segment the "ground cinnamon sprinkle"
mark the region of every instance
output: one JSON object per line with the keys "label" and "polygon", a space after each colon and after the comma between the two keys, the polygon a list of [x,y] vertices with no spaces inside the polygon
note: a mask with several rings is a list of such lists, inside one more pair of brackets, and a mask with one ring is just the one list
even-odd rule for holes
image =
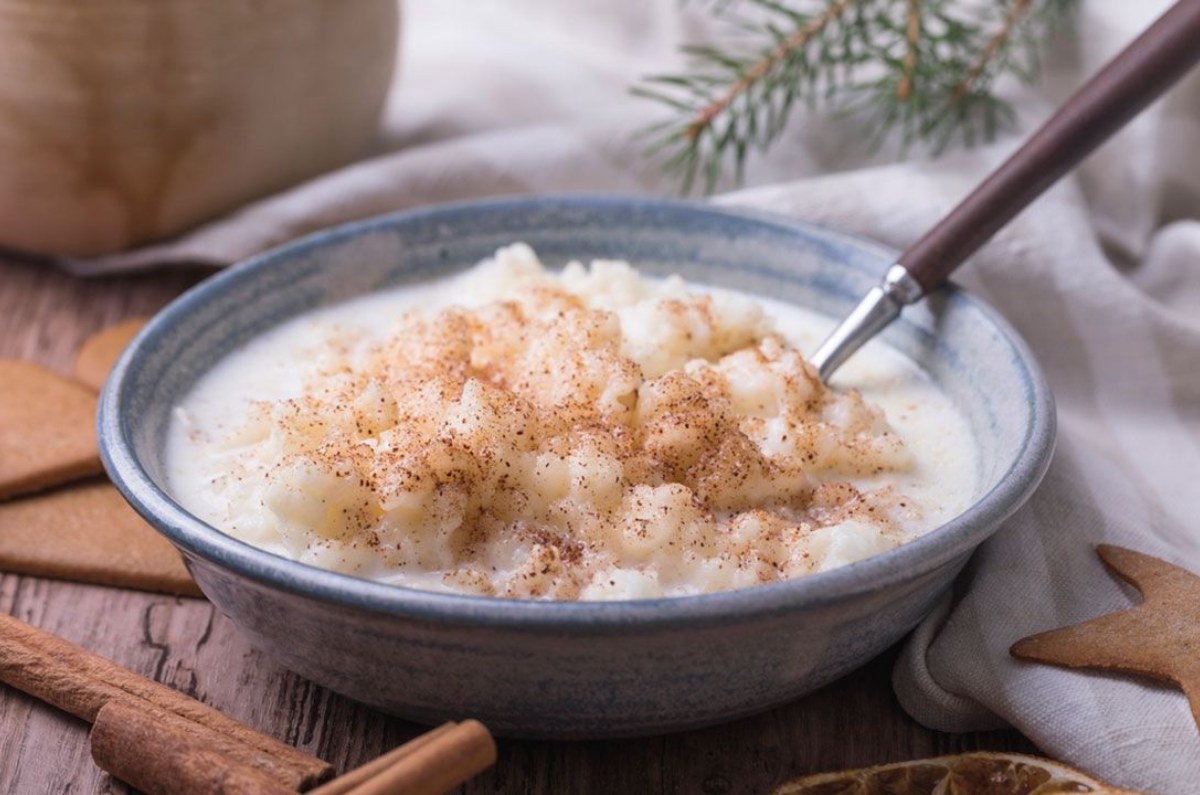
{"label": "ground cinnamon sprinkle", "polygon": [[651,281],[617,261],[568,266],[561,276],[545,272],[528,248],[514,245],[460,284],[462,293],[476,295],[469,304],[403,313],[384,342],[344,348],[324,358],[301,396],[257,404],[227,438],[215,440],[222,471],[214,487],[229,507],[212,522],[238,535],[242,521],[301,561],[380,579],[496,596],[572,599],[636,597],[727,589],[803,575],[822,566],[831,528],[854,537],[859,557],[900,543],[921,516],[914,502],[883,481],[869,488],[863,482],[912,469],[912,457],[885,417],[854,391],[831,391],[752,300],[734,294],[690,291],[680,280]]}

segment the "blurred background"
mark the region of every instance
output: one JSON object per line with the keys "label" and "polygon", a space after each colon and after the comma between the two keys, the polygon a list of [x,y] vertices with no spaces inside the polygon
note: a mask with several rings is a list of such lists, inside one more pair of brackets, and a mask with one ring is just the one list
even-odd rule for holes
{"label": "blurred background", "polygon": [[[648,124],[686,119],[689,112],[636,94],[652,75],[697,76],[712,64],[680,52],[684,45],[710,46],[750,69],[770,46],[765,30],[798,31],[836,3],[795,2],[804,19],[774,16],[754,1],[680,3],[675,0],[514,0],[483,4],[457,0],[307,0],[158,0],[113,0],[85,5],[66,0],[0,0],[0,241],[10,258],[50,260],[81,273],[189,262],[225,264],[329,224],[424,204],[501,194],[576,191],[678,195],[682,179],[662,170],[671,148],[649,156]],[[739,182],[729,153],[708,189],[717,194],[904,162],[968,188],[1013,142],[1166,7],[1166,2],[962,0],[934,4],[981,27],[964,45],[964,61],[930,74],[930,85],[968,75],[998,42],[1004,46],[971,88],[1006,107],[991,139],[980,133],[970,149],[956,139],[943,146],[907,145],[900,128],[868,141],[882,110],[875,94],[823,102],[824,84],[797,81],[799,95],[766,154],[750,145]],[[1198,83],[1193,77],[1090,161],[1080,178],[1097,227],[1123,256],[1136,256],[1160,221],[1184,217],[1200,193],[1200,174],[1185,165],[1197,136]],[[868,56],[857,82],[870,85],[886,63],[904,61],[906,0],[862,2],[896,22],[896,45]],[[738,82],[735,70],[717,74],[702,99],[711,104]],[[934,19],[922,29],[922,47],[940,46]],[[876,235],[900,242],[874,207]],[[1050,24],[1038,18],[1052,11],[1062,17]],[[821,220],[829,210],[821,203],[811,208]]]}

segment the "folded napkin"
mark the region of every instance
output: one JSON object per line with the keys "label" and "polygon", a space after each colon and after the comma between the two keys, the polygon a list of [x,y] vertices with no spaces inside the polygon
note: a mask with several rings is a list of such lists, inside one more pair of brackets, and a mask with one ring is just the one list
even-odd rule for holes
{"label": "folded napkin", "polygon": [[[1093,548],[1101,542],[1130,547],[1200,572],[1200,491],[1194,484],[1200,461],[1200,275],[1200,222],[1184,220],[1139,230],[1131,215],[1106,219],[1138,248],[1104,253],[1092,193],[1068,183],[1054,190],[1004,232],[961,273],[958,281],[999,308],[1027,340],[1046,373],[1058,403],[1059,434],[1056,455],[1044,483],[1029,502],[977,553],[964,576],[965,596],[944,603],[910,638],[893,677],[903,707],[923,725],[950,732],[1015,725],[1048,754],[1073,762],[1107,780],[1160,793],[1191,793],[1200,772],[1200,738],[1183,695],[1146,680],[1067,671],[1013,660],[1007,650],[1019,638],[1129,607],[1136,597],[1105,572]],[[989,152],[932,165],[895,165],[744,192],[728,199],[823,221],[902,245],[933,221],[975,176],[986,172]],[[1200,84],[1192,84],[1190,111],[1168,122],[1180,94],[1153,120],[1113,147],[1128,153],[1115,161],[1129,174],[1094,173],[1095,185],[1116,195],[1145,167],[1163,171],[1165,184],[1179,175],[1168,146],[1144,143],[1169,122],[1192,126],[1191,140],[1200,140]],[[1142,192],[1146,205],[1161,201],[1164,192],[1159,187]],[[1200,211],[1198,180],[1191,187],[1194,212]],[[1163,161],[1153,165],[1137,155],[1151,151]]]}
{"label": "folded napkin", "polygon": [[[1192,78],[1091,159],[1079,176],[1053,189],[966,266],[957,279],[996,306],[1018,328],[1042,363],[1058,401],[1060,430],[1057,454],[1042,489],[976,555],[964,576],[961,599],[946,603],[914,632],[895,671],[896,692],[912,717],[935,729],[958,731],[1012,724],[1049,753],[1118,784],[1166,793],[1193,793],[1200,778],[1200,738],[1181,693],[1146,680],[1075,672],[1015,661],[1007,649],[1019,637],[1127,608],[1132,594],[1104,572],[1093,546],[1105,541],[1200,568],[1200,245],[1200,80]],[[677,44],[714,35],[702,10],[667,0],[513,0],[499,5],[458,0],[406,0],[400,75],[373,155],[359,163],[253,205],[168,243],[72,265],[83,273],[177,262],[229,262],[321,226],[390,210],[495,194],[582,190],[666,194],[672,191],[629,135],[657,110],[625,91],[638,76],[675,65]],[[1011,148],[1015,139],[933,161],[899,162],[886,150],[866,157],[846,120],[799,117],[773,155],[752,165],[746,188],[718,200],[785,213],[905,246],[945,212]],[[1165,8],[1165,1],[1092,0],[1082,6],[1076,29],[1048,58],[1046,77],[1036,90],[1013,89],[1026,130]]]}

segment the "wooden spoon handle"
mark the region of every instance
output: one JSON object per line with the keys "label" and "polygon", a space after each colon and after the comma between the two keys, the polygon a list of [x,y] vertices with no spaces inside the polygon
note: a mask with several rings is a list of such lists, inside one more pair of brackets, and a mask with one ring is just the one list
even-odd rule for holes
{"label": "wooden spoon handle", "polygon": [[912,246],[898,260],[927,293],[935,288],[959,265],[1037,197],[1168,88],[1200,60],[1200,0],[1180,0],[1068,100],[1035,134],[941,221]]}

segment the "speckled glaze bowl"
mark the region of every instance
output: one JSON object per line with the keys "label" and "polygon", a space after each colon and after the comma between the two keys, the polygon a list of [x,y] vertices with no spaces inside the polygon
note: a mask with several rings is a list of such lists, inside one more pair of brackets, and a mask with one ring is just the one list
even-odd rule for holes
{"label": "speckled glaze bowl", "polygon": [[878,245],[791,220],[692,204],[621,198],[571,197],[514,199],[448,206],[378,218],[317,234],[245,262],[195,287],[154,318],[125,352],[104,390],[99,413],[100,444],[108,472],[131,504],[178,547],[200,587],[263,651],[319,684],[392,713],[425,723],[467,716],[479,718],[499,734],[562,738],[626,736],[692,728],[733,718],[786,702],[840,677],[896,642],[928,612],[976,547],[1031,494],[1049,464],[1054,434],[1053,400],[1027,348],[997,313],[959,289],[947,288],[910,310],[885,334],[890,343],[921,364],[965,412],[978,442],[982,480],[974,506],[957,519],[898,549],[854,564],[793,581],[704,596],[602,603],[536,602],[431,593],[361,580],[274,556],[227,536],[180,508],[164,475],[164,443],[171,412],[199,377],[229,352],[288,317],[387,286],[423,280],[472,265],[510,241],[525,240],[552,266],[572,259],[623,258],[652,273],[678,272],[692,280],[731,287],[842,315],[879,277],[895,255]]}

